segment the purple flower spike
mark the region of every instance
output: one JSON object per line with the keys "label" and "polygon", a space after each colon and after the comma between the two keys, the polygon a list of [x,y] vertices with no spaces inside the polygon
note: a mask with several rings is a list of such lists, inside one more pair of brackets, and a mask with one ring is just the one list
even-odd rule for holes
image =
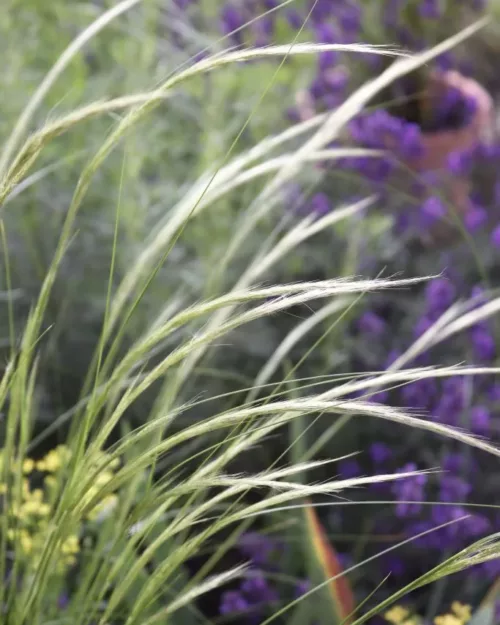
{"label": "purple flower spike", "polygon": [[294,595],[296,599],[300,598],[301,597],[308,592],[311,588],[311,583],[310,581],[306,579],[307,580],[302,580],[297,583],[294,590]]}
{"label": "purple flower spike", "polygon": [[414,330],[414,334],[415,338],[419,338],[421,336],[430,329],[434,322],[431,318],[425,316],[420,319],[416,324]]}
{"label": "purple flower spike", "polygon": [[486,223],[488,218],[487,211],[483,208],[477,205],[470,208],[465,215],[464,221],[465,225],[469,232],[473,233],[483,227]]}
{"label": "purple flower spike", "polygon": [[443,470],[449,471],[453,473],[457,473],[461,471],[464,463],[464,458],[461,454],[457,453],[449,452],[443,459]]}
{"label": "purple flower spike", "polygon": [[304,22],[304,19],[298,11],[294,9],[289,9],[286,13],[286,18],[289,24],[292,29],[299,30],[302,26]]}
{"label": "purple flower spike", "polygon": [[447,212],[446,207],[441,199],[435,196],[431,196],[425,200],[420,210],[420,224],[424,230],[431,228],[445,217]]}
{"label": "purple flower spike", "polygon": [[403,130],[403,134],[401,139],[400,152],[402,157],[407,160],[416,159],[422,156],[423,152],[422,134],[420,128],[415,124],[407,124]]}
{"label": "purple flower spike", "polygon": [[361,26],[361,22],[362,14],[361,7],[356,4],[346,4],[340,11],[340,24],[343,31],[351,35],[357,34]]}
{"label": "purple flower spike", "polygon": [[374,442],[370,447],[369,452],[372,460],[374,464],[379,465],[384,463],[392,457],[392,452],[389,447],[385,444],[380,442]]}
{"label": "purple flower spike", "polygon": [[476,301],[477,306],[479,306],[485,304],[488,300],[483,287],[479,285],[475,285],[471,290],[471,298],[475,299]]}
{"label": "purple flower spike", "polygon": [[455,64],[455,60],[454,56],[452,52],[445,52],[436,58],[435,62],[438,68],[442,71],[448,71],[453,68]]}
{"label": "purple flower spike", "polygon": [[317,193],[311,198],[310,205],[310,210],[319,216],[323,216],[329,213],[331,209],[331,205],[327,195],[323,193]]}
{"label": "purple flower spike", "polygon": [[274,16],[272,15],[263,17],[254,24],[255,44],[257,46],[265,46],[270,44],[272,40],[273,35],[275,26]]}
{"label": "purple flower spike", "polygon": [[333,67],[337,63],[338,59],[338,53],[334,50],[329,50],[323,51],[319,54],[318,64],[320,72],[324,72],[329,69]]}
{"label": "purple flower spike", "polygon": [[243,613],[248,611],[249,607],[249,603],[243,596],[240,592],[236,591],[228,591],[223,593],[219,609],[220,615],[228,615],[238,613]]}
{"label": "purple flower spike", "polygon": [[278,598],[274,589],[270,587],[269,583],[263,575],[258,574],[249,578],[242,583],[241,590],[251,604],[270,603],[276,602]]}
{"label": "purple flower spike", "polygon": [[[421,474],[396,481],[392,486],[392,491],[399,502],[396,508],[396,516],[403,517],[411,516],[420,511],[422,505],[417,502],[424,500],[424,489],[427,482],[427,475]],[[400,469],[400,473],[416,471],[417,467],[415,463],[408,463]]]}
{"label": "purple flower spike", "polygon": [[230,36],[233,42],[237,45],[241,45],[243,41],[242,31],[234,32],[242,27],[246,21],[244,17],[236,7],[230,4],[226,4],[222,10],[221,15],[221,29],[224,34]]}
{"label": "purple flower spike", "polygon": [[394,575],[399,580],[406,572],[406,567],[405,563],[403,559],[397,556],[391,554],[384,557],[381,565],[383,568],[384,574],[389,574]]}
{"label": "purple flower spike", "polygon": [[401,394],[404,403],[407,407],[415,409],[429,409],[433,404],[436,398],[437,391],[435,381],[431,379],[423,379],[411,383],[403,387]]}
{"label": "purple flower spike", "polygon": [[426,289],[426,299],[429,312],[436,315],[440,315],[450,307],[455,298],[455,289],[452,283],[447,278],[438,278],[429,283]]}
{"label": "purple flower spike", "polygon": [[494,383],[490,388],[488,394],[490,400],[494,402],[500,402],[500,384],[498,383]]}
{"label": "purple flower spike", "polygon": [[337,42],[338,38],[335,31],[334,27],[330,24],[326,23],[321,23],[315,27],[316,41],[319,43],[328,43],[332,44]]}
{"label": "purple flower spike", "polygon": [[341,476],[345,479],[350,479],[355,477],[359,477],[362,473],[359,463],[353,459],[347,459],[339,462],[339,468]]}
{"label": "purple flower spike", "polygon": [[322,98],[325,94],[325,86],[324,82],[321,77],[317,77],[311,84],[309,88],[309,92],[314,100],[318,100]]}
{"label": "purple flower spike", "polygon": [[492,245],[496,248],[500,248],[500,225],[493,230],[493,231],[491,235],[491,241]]}
{"label": "purple flower spike", "polygon": [[441,17],[441,12],[438,0],[421,0],[418,4],[418,9],[421,16],[426,19],[436,19]]}
{"label": "purple flower spike", "polygon": [[59,610],[64,610],[68,607],[69,603],[69,598],[67,594],[68,593],[62,593],[59,597],[57,602]]}
{"label": "purple flower spike", "polygon": [[470,414],[471,429],[474,433],[481,434],[487,434],[489,430],[491,417],[490,412],[485,406],[476,406],[471,409]]}
{"label": "purple flower spike", "polygon": [[324,76],[324,82],[326,87],[336,93],[343,91],[348,83],[349,77],[348,73],[342,68],[338,67],[338,68],[328,70]]}
{"label": "purple flower spike", "polygon": [[381,404],[386,403],[389,397],[389,395],[388,391],[380,391],[376,393],[368,396],[367,399],[372,403],[377,403]]}
{"label": "purple flower spike", "polygon": [[358,322],[358,327],[362,333],[379,336],[385,332],[386,326],[385,321],[375,313],[371,311],[366,311],[360,318]]}
{"label": "purple flower spike", "polygon": [[400,18],[400,12],[402,5],[402,0],[385,0],[383,7],[383,15],[382,17],[384,24],[387,28],[391,28],[397,26],[398,22]]}
{"label": "purple flower spike", "polygon": [[272,555],[276,548],[275,542],[265,535],[254,532],[248,532],[241,535],[238,544],[239,549],[245,556],[251,560],[254,565],[262,567],[268,565]]}
{"label": "purple flower spike", "polygon": [[487,362],[492,360],[495,356],[496,351],[494,338],[492,336],[488,331],[483,328],[475,328],[471,333],[471,340],[475,355],[479,361]]}
{"label": "purple flower spike", "polygon": [[475,537],[483,535],[490,531],[491,531],[491,524],[487,518],[480,514],[474,514],[464,521],[467,533],[471,537]]}
{"label": "purple flower spike", "polygon": [[456,176],[461,176],[469,174],[471,170],[473,163],[473,153],[469,150],[455,151],[451,153],[448,157],[447,162],[447,167],[450,172],[451,173]]}
{"label": "purple flower spike", "polygon": [[450,503],[465,500],[472,489],[471,485],[460,477],[448,474],[441,477],[440,484],[440,499],[441,501]]}
{"label": "purple flower spike", "polygon": [[441,422],[450,425],[457,425],[459,420],[460,414],[464,407],[465,399],[465,393],[464,380],[460,378],[456,378],[446,380],[443,385],[443,390],[438,403],[434,411],[434,416]]}

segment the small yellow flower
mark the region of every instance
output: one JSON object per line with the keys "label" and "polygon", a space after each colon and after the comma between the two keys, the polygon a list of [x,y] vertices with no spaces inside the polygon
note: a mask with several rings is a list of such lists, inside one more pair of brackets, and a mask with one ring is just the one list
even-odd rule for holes
{"label": "small yellow flower", "polygon": [[43,472],[54,473],[58,471],[66,464],[69,459],[71,454],[69,449],[65,445],[61,445],[47,453],[45,457],[38,461],[36,464],[36,469]]}
{"label": "small yellow flower", "polygon": [[388,611],[384,615],[385,620],[395,625],[399,625],[405,621],[409,615],[409,611],[405,608],[401,606],[395,606]]}
{"label": "small yellow flower", "polygon": [[45,470],[48,472],[53,473],[60,469],[62,465],[62,460],[61,456],[59,452],[56,447],[56,449],[50,451],[45,457]]}
{"label": "small yellow flower", "polygon": [[22,494],[24,498],[25,499],[29,497],[30,495],[30,485],[28,480],[27,479],[23,479],[22,484]]}
{"label": "small yellow flower", "polygon": [[463,604],[457,601],[454,601],[451,606],[452,612],[464,623],[468,622],[471,618],[472,614],[472,610],[471,605]]}
{"label": "small yellow flower", "polygon": [[39,503],[43,501],[43,491],[40,489],[36,489],[31,492],[27,498],[31,501],[38,502],[40,502]]}
{"label": "small yellow flower", "polygon": [[54,476],[50,475],[46,477],[45,476],[44,484],[48,486],[50,488],[54,488],[56,485],[57,487],[57,480]]}
{"label": "small yellow flower", "polygon": [[20,530],[18,538],[22,549],[25,554],[31,553],[33,546],[33,542],[32,538],[26,530]]}
{"label": "small yellow flower", "polygon": [[64,554],[70,555],[78,553],[80,549],[78,536],[72,535],[66,539],[62,545],[61,550]]}
{"label": "small yellow flower", "polygon": [[24,474],[28,474],[32,472],[33,471],[35,467],[35,462],[30,458],[28,458],[23,461],[22,470]]}
{"label": "small yellow flower", "polygon": [[21,507],[20,512],[21,519],[27,516],[48,516],[50,513],[50,506],[46,503],[41,502],[37,500],[26,501]]}
{"label": "small yellow flower", "polygon": [[452,614],[444,614],[446,615],[437,616],[434,620],[434,625],[463,625],[462,620],[456,616]]}
{"label": "small yellow flower", "polygon": [[421,621],[420,617],[419,617],[415,615],[403,621],[401,625],[419,625],[419,624]]}

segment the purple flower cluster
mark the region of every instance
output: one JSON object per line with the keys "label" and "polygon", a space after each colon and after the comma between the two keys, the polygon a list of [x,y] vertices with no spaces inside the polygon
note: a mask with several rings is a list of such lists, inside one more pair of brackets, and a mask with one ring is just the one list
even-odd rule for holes
{"label": "purple flower cluster", "polygon": [[341,160],[341,165],[346,169],[354,172],[370,181],[380,183],[386,182],[395,169],[398,161],[407,162],[421,157],[423,152],[422,136],[419,126],[413,123],[409,123],[390,114],[383,110],[378,110],[372,113],[357,117],[349,125],[350,136],[356,145],[370,149],[383,151],[386,155],[378,157],[368,157],[348,158]]}
{"label": "purple flower cluster", "polygon": [[276,611],[279,604],[291,599],[300,597],[309,590],[310,586],[307,580],[299,579],[291,590],[281,587],[273,578],[273,573],[280,572],[280,568],[277,563],[282,552],[282,544],[260,532],[247,532],[240,537],[237,548],[249,566],[245,577],[238,587],[226,591],[222,594],[219,607],[220,616],[234,617],[235,622],[251,625],[261,622],[263,617]]}
{"label": "purple flower cluster", "polygon": [[[370,444],[366,461],[347,461],[341,465],[342,476],[351,478],[360,475],[412,471],[439,467],[441,472],[424,474],[394,482],[375,485],[372,493],[395,502],[393,514],[385,515],[374,525],[375,532],[416,538],[410,562],[402,561],[404,571],[418,570],[420,557],[422,570],[432,562],[432,553],[437,563],[444,550],[455,552],[488,533],[500,530],[500,516],[487,508],[467,508],[468,503],[488,504],[494,501],[498,470],[489,456],[449,441],[438,440],[416,433],[405,443],[397,433],[392,434],[383,429],[384,439]],[[389,404],[401,406],[408,410],[417,410],[435,422],[466,429],[478,435],[496,439],[500,414],[500,384],[492,378],[459,376],[440,380],[430,378],[418,380],[388,393],[385,399]],[[387,366],[417,337],[430,328],[443,313],[459,299],[473,297],[479,306],[489,301],[480,286],[469,287],[467,275],[456,262],[454,269],[428,284],[406,314],[387,315],[391,305],[380,298],[374,309],[363,312],[352,329],[363,338],[369,335],[371,350],[380,354],[381,364]],[[426,365],[464,362],[488,365],[497,356],[497,347],[493,323],[480,322],[465,332],[423,355],[416,364]],[[478,567],[478,575],[492,580],[500,571],[500,565],[490,564]],[[392,555],[382,567],[393,566]],[[373,362],[367,362],[367,368],[373,368]],[[446,259],[452,264],[453,255]]]}
{"label": "purple flower cluster", "polygon": [[258,623],[263,609],[270,610],[279,598],[277,592],[270,584],[264,575],[260,571],[256,571],[248,576],[243,582],[237,590],[231,590],[224,593],[222,597],[219,610],[221,615],[225,616],[230,615],[242,618],[247,618],[250,622],[256,618]]}

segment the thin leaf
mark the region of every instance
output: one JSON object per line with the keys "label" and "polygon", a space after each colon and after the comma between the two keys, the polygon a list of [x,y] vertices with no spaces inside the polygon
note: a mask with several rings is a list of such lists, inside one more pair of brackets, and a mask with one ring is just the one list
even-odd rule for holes
{"label": "thin leaf", "polygon": [[310,551],[310,558],[311,569],[309,573],[313,583],[321,584],[328,579],[333,578],[331,582],[320,591],[322,608],[317,617],[320,623],[327,625],[342,623],[350,623],[351,619],[348,617],[354,612],[355,606],[354,597],[349,583],[345,576],[341,575],[343,570],[337,554],[331,545],[313,507],[308,505],[304,510],[305,525],[307,533],[307,540]]}

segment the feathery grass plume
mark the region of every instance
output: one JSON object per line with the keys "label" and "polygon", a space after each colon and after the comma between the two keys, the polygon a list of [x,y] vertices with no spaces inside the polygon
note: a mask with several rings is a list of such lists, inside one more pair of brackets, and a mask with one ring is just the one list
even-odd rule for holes
{"label": "feathery grass plume", "polygon": [[[257,514],[268,514],[281,505],[320,495],[337,496],[352,488],[419,475],[419,471],[301,484],[292,478],[326,464],[320,461],[297,462],[289,466],[235,473],[231,468],[237,458],[295,420],[323,412],[335,419],[348,415],[400,423],[451,438],[499,456],[498,448],[461,431],[420,419],[395,408],[349,399],[349,383],[325,393],[296,398],[267,396],[266,403],[245,402],[188,423],[181,418],[189,406],[179,395],[203,355],[236,328],[319,299],[342,304],[353,295],[388,288],[409,287],[423,279],[330,279],[264,287],[255,286],[270,270],[300,243],[338,221],[350,219],[372,203],[369,197],[316,222],[306,219],[280,237],[272,249],[256,248],[253,260],[239,272],[237,282],[223,296],[215,289],[203,301],[168,304],[122,354],[118,350],[129,322],[163,262],[169,260],[184,228],[216,199],[259,175],[278,172],[255,202],[260,204],[257,219],[272,208],[275,192],[304,164],[345,155],[345,150],[328,150],[324,147],[387,81],[411,70],[474,31],[474,27],[429,53],[403,61],[362,89],[323,123],[316,135],[296,151],[272,157],[270,151],[315,124],[305,124],[228,161],[199,180],[146,241],[115,291],[113,269],[119,242],[120,197],[118,203],[109,282],[104,288],[105,311],[101,334],[66,444],[37,460],[28,454],[37,409],[35,398],[41,335],[52,292],[66,253],[75,237],[74,224],[92,183],[113,150],[148,113],[188,79],[248,60],[315,53],[329,49],[386,54],[394,51],[357,46],[302,44],[217,53],[173,74],[158,90],[88,105],[40,128],[19,145],[41,101],[70,61],[104,26],[139,2],[124,0],[98,18],[63,54],[26,107],[5,144],[0,163],[0,197],[6,211],[14,211],[20,185],[27,185],[32,166],[56,136],[78,126],[91,117],[130,108],[83,168],[61,227],[51,264],[45,271],[39,295],[31,308],[18,345],[15,341],[0,384],[0,406],[4,413],[1,473],[0,558],[0,606],[7,625],[49,623],[151,625],[161,623],[205,622],[195,601],[245,574],[245,566],[229,567],[223,572],[213,571],[194,583],[187,573],[191,559]],[[491,536],[452,558],[416,582],[412,588],[497,555],[497,536]],[[155,383],[161,386],[156,404],[141,426],[131,428],[126,413]],[[253,231],[252,205],[243,217],[241,229],[230,242],[223,269],[241,236]],[[420,375],[453,375],[456,371],[448,369],[399,371],[397,381],[411,380]],[[382,374],[360,384],[392,384],[396,374]],[[184,327],[177,343],[166,353],[154,351]],[[260,493],[256,501],[246,502],[248,491]],[[193,457],[188,446],[194,440],[199,446]],[[181,460],[174,454],[189,449]]]}

